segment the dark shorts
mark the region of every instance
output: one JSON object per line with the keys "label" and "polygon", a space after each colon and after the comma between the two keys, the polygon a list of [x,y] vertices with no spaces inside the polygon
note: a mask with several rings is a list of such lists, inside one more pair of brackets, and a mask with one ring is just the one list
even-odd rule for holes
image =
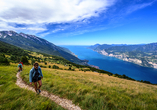
{"label": "dark shorts", "polygon": [[38,78],[34,78],[33,77],[32,82],[36,82],[42,79],[40,78],[42,77],[36,77]]}

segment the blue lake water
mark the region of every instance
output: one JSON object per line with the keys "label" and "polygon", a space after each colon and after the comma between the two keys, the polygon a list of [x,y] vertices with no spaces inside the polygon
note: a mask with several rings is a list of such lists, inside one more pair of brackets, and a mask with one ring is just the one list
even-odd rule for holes
{"label": "blue lake water", "polygon": [[67,48],[78,56],[79,59],[84,60],[89,60],[89,64],[97,66],[101,69],[104,70],[108,71],[115,74],[116,73],[123,75],[124,74],[134,79],[139,80],[143,80],[150,81],[152,83],[157,84],[157,69],[150,68],[144,67],[131,63],[112,57],[105,56],[98,53],[90,49],[87,49],[87,46],[61,46]]}

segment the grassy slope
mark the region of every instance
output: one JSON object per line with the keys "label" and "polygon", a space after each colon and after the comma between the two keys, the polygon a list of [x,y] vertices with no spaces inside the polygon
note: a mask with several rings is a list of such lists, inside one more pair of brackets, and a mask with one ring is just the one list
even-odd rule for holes
{"label": "grassy slope", "polygon": [[[157,86],[141,83],[134,81],[126,80],[106,75],[100,75],[99,73],[89,72],[85,72],[79,71],[79,69],[74,66],[71,68],[76,68],[75,71],[59,70],[44,68],[42,68],[44,76],[42,89],[49,91],[51,93],[53,93],[65,98],[72,99],[75,104],[79,104],[83,109],[93,109],[93,110],[97,109],[101,110],[102,109],[142,109],[140,110],[147,109],[157,109]],[[15,85],[16,79],[16,72],[17,66],[13,67],[9,66],[8,67],[0,66],[0,86],[0,101],[0,109],[40,109],[38,108],[44,109],[48,108],[59,109],[63,109],[57,105],[46,98],[41,97],[36,95],[30,91],[24,90]],[[29,72],[32,66],[24,66],[24,70],[21,74],[22,78],[28,83]],[[57,61],[53,61],[50,63],[46,59],[47,65],[56,65],[63,69],[68,69],[68,66],[64,67],[64,65],[56,64],[56,62],[61,62],[62,60]],[[35,56],[39,55],[34,53],[34,57]],[[40,63],[40,65],[44,65],[44,63]],[[40,54],[38,57],[42,57]]]}
{"label": "grassy slope", "polygon": [[[12,36],[7,36],[5,39],[1,38],[0,37],[0,42],[4,42],[3,43],[5,42],[5,45],[8,45],[8,43],[15,46],[19,47],[23,49],[36,52],[40,52],[52,55],[60,56],[72,62],[78,63],[79,64],[83,64],[81,60],[73,55],[69,52],[66,51],[68,50],[61,47],[59,47],[49,42],[48,44],[47,42],[49,41],[43,40],[45,39],[37,38],[39,39],[43,42],[42,43],[35,39],[33,37],[29,39],[21,36],[14,35]],[[2,32],[3,34],[3,31],[0,31],[0,33]],[[35,41],[32,41],[33,40]]]}
{"label": "grassy slope", "polygon": [[[157,104],[156,106],[157,100],[157,86],[155,85],[151,85],[138,82],[118,78],[106,75],[107,74],[101,75],[97,74],[99,73],[91,72],[73,71],[63,70],[59,70],[44,68],[42,68],[43,74],[44,76],[42,89],[49,91],[51,93],[53,93],[65,98],[72,99],[75,104],[79,104],[80,107],[84,109],[96,110],[113,109],[119,109],[124,110],[135,109],[142,110],[146,109],[153,110],[157,109]],[[25,66],[25,68],[23,72],[22,73],[22,77],[28,84],[28,80],[29,70],[33,67],[31,66]]]}
{"label": "grassy slope", "polygon": [[37,109],[41,109],[45,110],[46,109],[63,110],[63,108],[59,106],[58,105],[47,98],[37,95],[34,93],[30,91],[20,88],[15,84],[16,80],[17,66],[13,66],[13,65],[11,66],[0,66],[0,110],[12,110],[19,109],[23,110],[28,109],[28,110],[32,109],[33,110]]}

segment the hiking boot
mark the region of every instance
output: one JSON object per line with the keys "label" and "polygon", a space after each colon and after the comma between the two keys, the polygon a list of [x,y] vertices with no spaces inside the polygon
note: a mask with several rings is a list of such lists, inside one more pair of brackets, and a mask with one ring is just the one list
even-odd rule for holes
{"label": "hiking boot", "polygon": [[36,92],[38,95],[40,93],[38,88]]}
{"label": "hiking boot", "polygon": [[39,89],[38,90],[40,95],[41,90]]}
{"label": "hiking boot", "polygon": [[37,89],[37,94],[40,94],[41,90],[39,89]]}

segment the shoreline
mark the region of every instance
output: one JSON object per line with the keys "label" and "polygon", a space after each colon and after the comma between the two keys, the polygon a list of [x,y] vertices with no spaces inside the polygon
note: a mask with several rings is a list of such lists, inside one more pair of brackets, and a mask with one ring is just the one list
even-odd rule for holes
{"label": "shoreline", "polygon": [[[136,58],[127,58],[128,56],[124,54],[118,55],[110,54],[105,51],[106,50],[103,50],[99,51],[95,51],[105,56],[114,57],[121,60],[132,63],[136,64],[143,67],[147,67],[157,69],[157,64],[152,62],[148,62],[149,65],[152,65],[150,66],[146,66],[142,65],[142,60],[140,60]],[[93,49],[93,51],[94,51],[94,50]]]}
{"label": "shoreline", "polygon": [[83,61],[85,65],[96,68],[96,69],[100,69],[99,66],[92,65],[88,63],[90,61],[88,60],[84,59],[86,60],[81,60]]}

